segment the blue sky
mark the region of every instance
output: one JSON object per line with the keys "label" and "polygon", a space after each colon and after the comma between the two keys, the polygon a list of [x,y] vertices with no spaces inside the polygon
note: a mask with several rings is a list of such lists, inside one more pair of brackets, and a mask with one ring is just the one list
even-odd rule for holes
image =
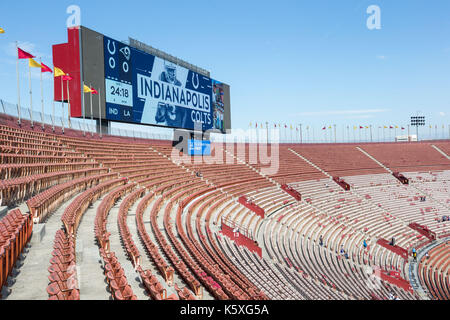
{"label": "blue sky", "polygon": [[[226,1],[204,0],[180,1],[91,1],[41,1],[24,6],[22,2],[1,3],[0,25],[7,33],[0,35],[0,98],[15,103],[17,99],[14,41],[19,41],[22,47],[43,58],[44,63],[51,64],[51,45],[67,41],[66,21],[68,16],[65,9],[73,3],[81,8],[81,24],[118,40],[126,40],[130,36],[211,71],[212,77],[231,85],[232,123],[234,128],[248,128],[250,122],[261,122],[310,125],[318,131],[325,125],[373,125],[396,124],[406,126],[410,116],[420,110],[430,124],[450,125],[450,0],[425,1],[409,0],[384,1],[380,0],[332,0]],[[381,30],[369,30],[366,25],[368,6],[375,4],[381,8]],[[21,66],[21,98],[24,103],[29,102],[27,70],[25,61]],[[32,83],[35,109],[40,107],[39,72],[35,70]],[[50,77],[45,80],[45,97],[47,103],[51,95]],[[45,111],[50,112],[52,106],[48,102]]]}

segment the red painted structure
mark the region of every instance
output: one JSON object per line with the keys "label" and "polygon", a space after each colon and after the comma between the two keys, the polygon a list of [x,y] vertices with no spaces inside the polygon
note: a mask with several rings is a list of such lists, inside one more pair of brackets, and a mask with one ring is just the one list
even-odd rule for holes
{"label": "red painted structure", "polygon": [[229,238],[235,242],[239,246],[244,246],[251,251],[256,253],[261,259],[262,255],[262,249],[258,246],[257,242],[250,238],[246,233],[245,229],[242,229],[231,221],[228,221],[227,224],[222,220],[221,227],[221,233]]}
{"label": "red painted structure", "polygon": [[399,255],[406,260],[408,259],[408,251],[405,249],[395,245],[395,246],[390,245],[388,241],[384,239],[380,239],[377,241],[377,245],[378,244],[395,253]]}
{"label": "red painted structure", "polygon": [[69,92],[67,92],[67,81],[63,81],[63,89],[61,85],[61,77],[54,77],[54,100],[67,102],[70,96],[70,103],[71,117],[82,117],[82,96],[81,85],[82,81],[81,76],[82,75],[81,68],[81,36],[80,38],[81,31],[79,27],[68,28],[68,42],[66,43],[54,45],[52,46],[53,56],[53,65],[62,70],[72,78],[69,82]]}
{"label": "red painted structure", "polygon": [[415,230],[423,235],[429,239],[433,241],[436,240],[436,233],[430,230],[425,226],[420,225],[417,223],[411,223],[408,225],[411,229]]}
{"label": "red painted structure", "polygon": [[333,177],[333,181],[334,181],[344,189],[344,190],[349,191],[351,188],[349,184],[347,183],[342,179],[338,177]]}
{"label": "red painted structure", "polygon": [[393,175],[396,178],[403,184],[408,185],[409,183],[409,179],[407,178],[403,175],[398,172],[394,172]]}
{"label": "red painted structure", "polygon": [[239,203],[243,205],[250,210],[255,213],[259,216],[264,219],[265,215],[265,210],[254,203],[248,200],[245,196],[241,196],[238,201]]}
{"label": "red painted structure", "polygon": [[281,187],[282,191],[283,190],[296,199],[297,201],[301,201],[301,194],[297,191],[291,187],[285,184],[284,183]]}

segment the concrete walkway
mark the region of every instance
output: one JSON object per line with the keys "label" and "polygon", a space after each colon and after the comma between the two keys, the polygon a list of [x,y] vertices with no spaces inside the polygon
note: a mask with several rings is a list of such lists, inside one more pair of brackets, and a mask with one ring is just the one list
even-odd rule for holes
{"label": "concrete walkway", "polygon": [[99,199],[87,209],[82,218],[78,229],[77,236],[76,250],[77,252],[77,273],[80,292],[80,300],[110,300],[111,295],[107,290],[107,286],[106,279],[103,273],[101,257],[99,253],[99,248],[95,241],[94,226],[97,209],[103,199]]}

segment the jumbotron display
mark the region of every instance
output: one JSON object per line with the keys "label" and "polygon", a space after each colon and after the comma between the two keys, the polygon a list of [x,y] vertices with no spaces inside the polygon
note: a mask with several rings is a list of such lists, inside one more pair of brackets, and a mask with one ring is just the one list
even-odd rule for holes
{"label": "jumbotron display", "polygon": [[[55,100],[61,100],[61,89],[65,102],[70,97],[72,117],[89,117],[111,121],[204,131],[215,129],[221,132],[231,128],[230,119],[230,90],[228,85],[206,76],[209,72],[200,73],[126,43],[110,38],[84,27],[69,29],[69,43],[54,46],[54,64],[70,74],[75,82],[69,84],[69,92],[55,78]],[[91,100],[89,94],[83,93],[81,89],[85,85],[97,89],[100,93],[100,99]]]}

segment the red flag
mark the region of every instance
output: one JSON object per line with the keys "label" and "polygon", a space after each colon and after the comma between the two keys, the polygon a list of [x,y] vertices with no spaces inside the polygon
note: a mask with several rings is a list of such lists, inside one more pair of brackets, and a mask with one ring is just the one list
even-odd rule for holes
{"label": "red flag", "polygon": [[323,127],[322,130],[326,130],[326,127]]}
{"label": "red flag", "polygon": [[390,126],[390,129],[393,129],[393,126]]}
{"label": "red flag", "polygon": [[405,130],[404,126],[403,128],[402,126],[401,130]]}
{"label": "red flag", "polygon": [[93,94],[97,95],[98,93],[96,89],[92,88],[91,87],[92,93]]}
{"label": "red flag", "polygon": [[64,81],[68,81],[72,80],[72,77],[68,76],[70,75],[65,75],[63,76],[62,77],[63,82]]}
{"label": "red flag", "polygon": [[43,73],[48,72],[52,73],[52,71],[49,67],[42,63],[41,62],[42,69],[41,67],[41,72]]}
{"label": "red flag", "polygon": [[18,49],[18,58],[21,59],[28,59],[35,58],[34,56],[26,52],[19,48]]}
{"label": "red flag", "polygon": [[365,127],[360,126],[360,129],[363,129]]}

